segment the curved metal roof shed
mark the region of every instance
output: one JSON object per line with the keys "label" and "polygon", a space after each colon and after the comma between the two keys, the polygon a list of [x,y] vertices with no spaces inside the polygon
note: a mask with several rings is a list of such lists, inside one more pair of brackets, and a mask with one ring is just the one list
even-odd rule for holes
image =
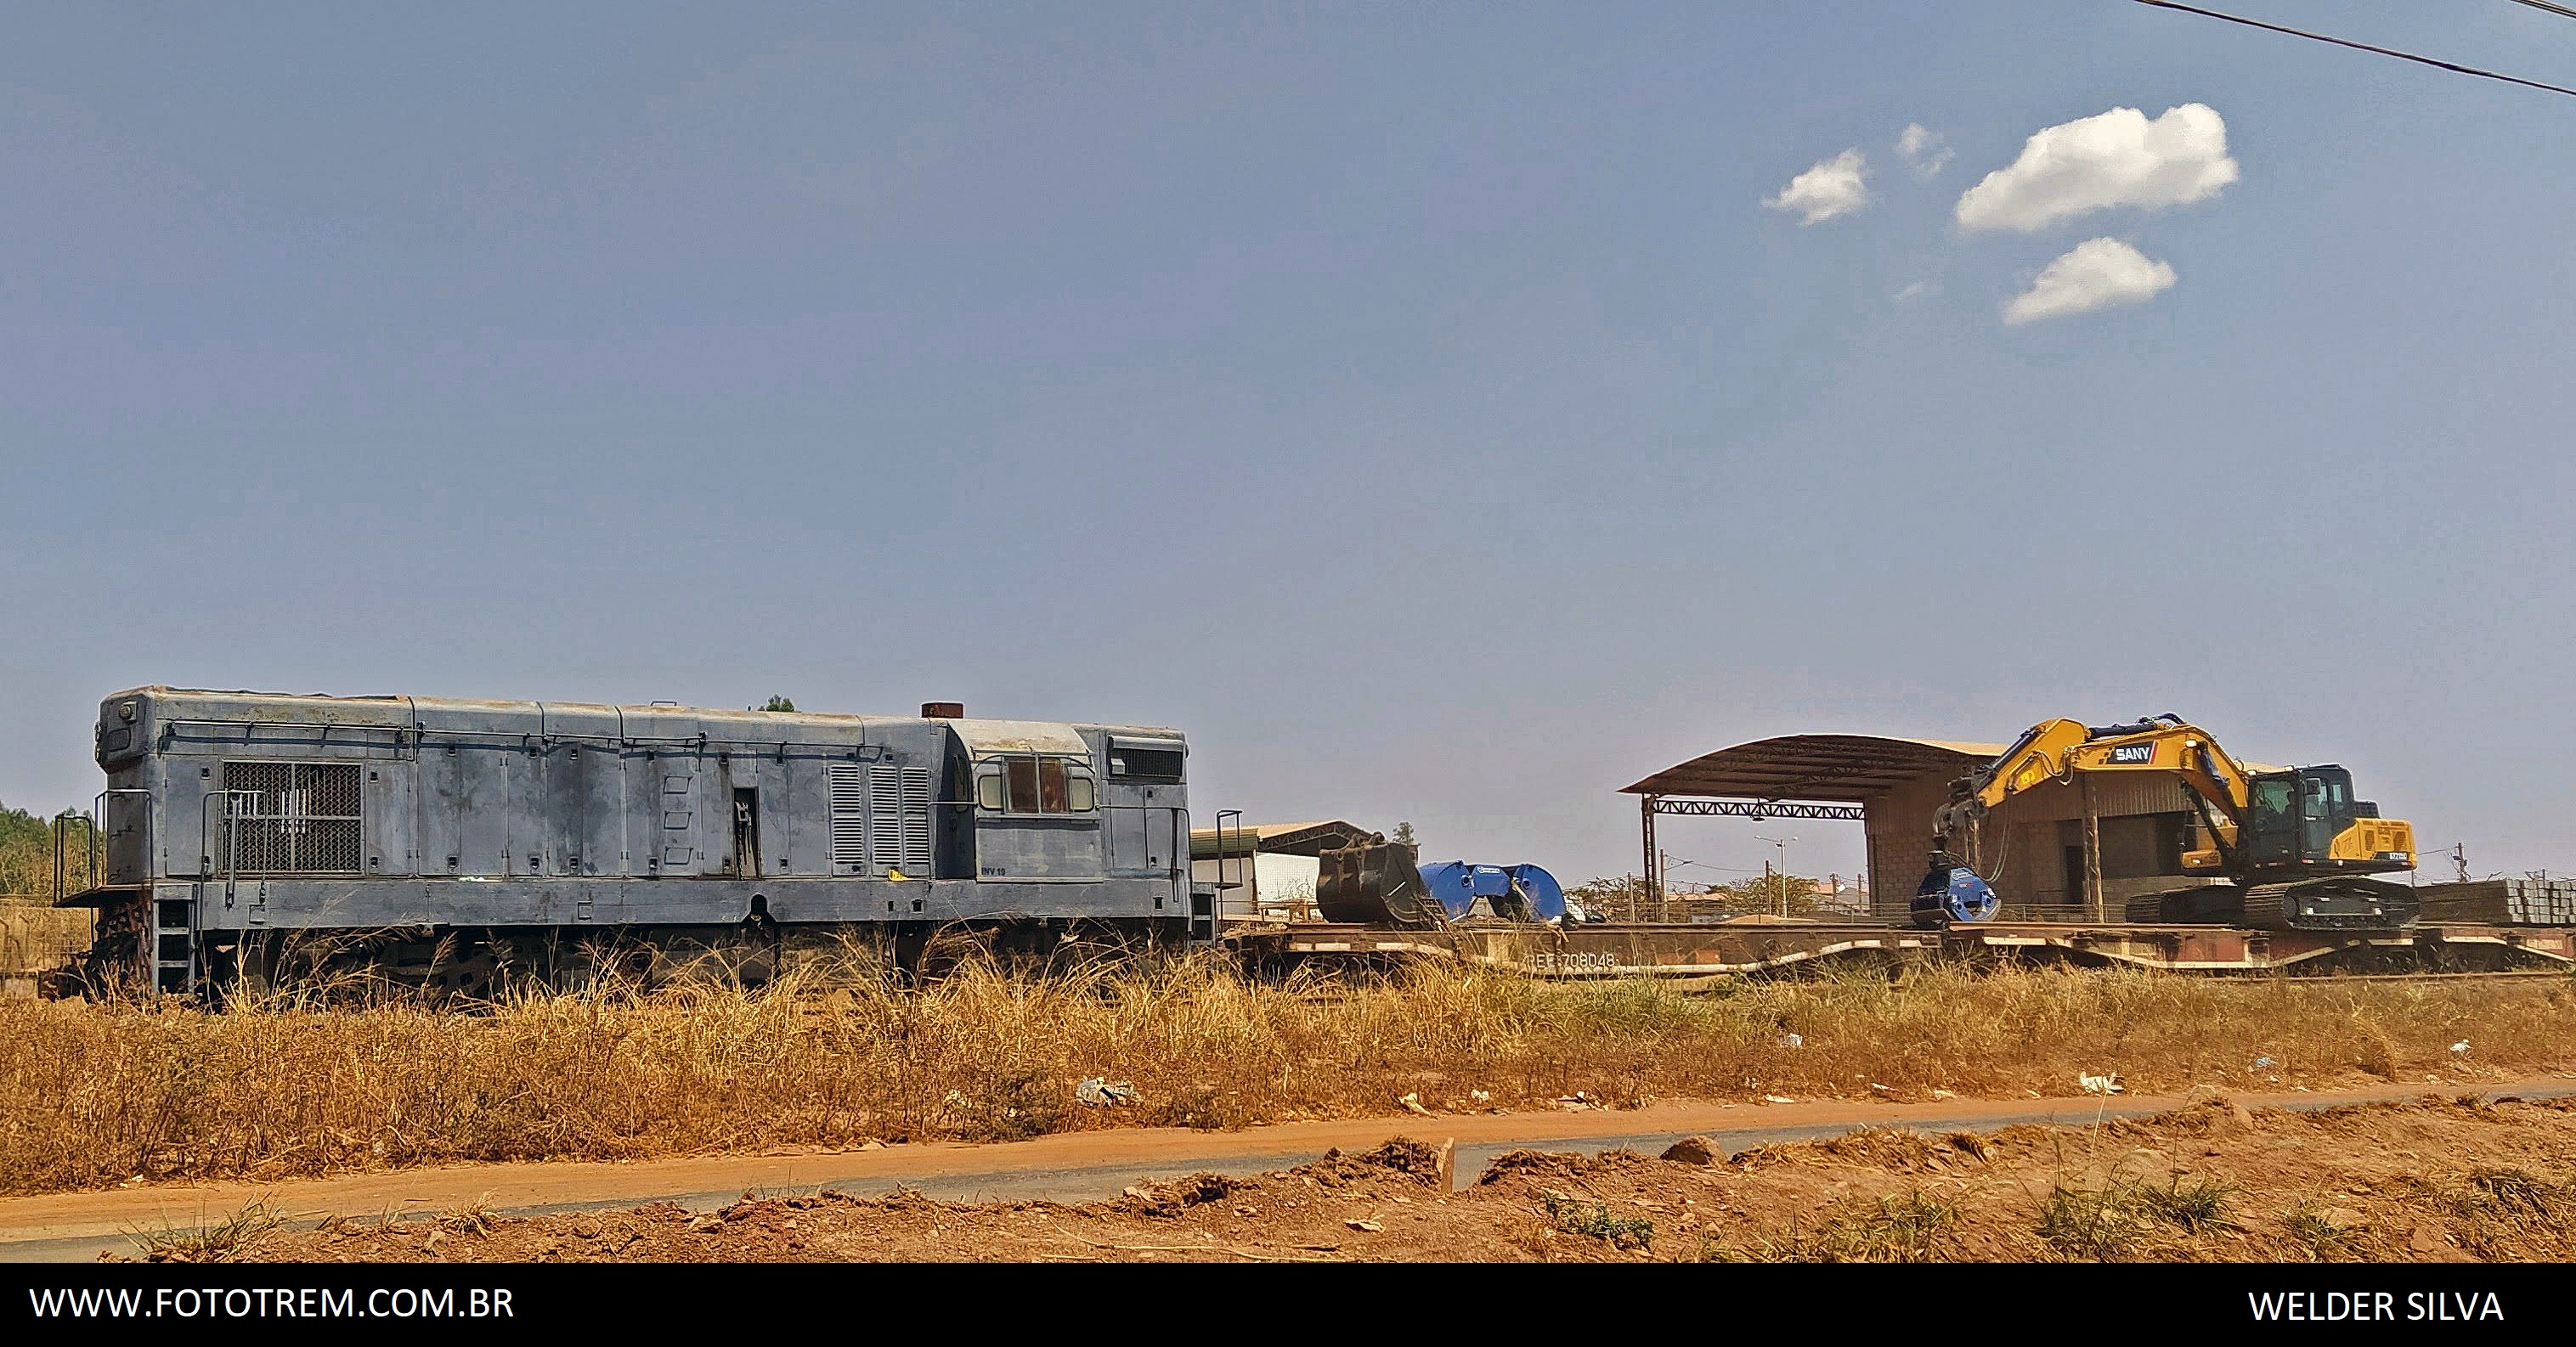
{"label": "curved metal roof shed", "polygon": [[[1859,821],[1864,829],[1873,916],[1903,920],[1908,897],[1932,844],[1932,823],[1953,782],[2005,752],[2006,745],[1865,734],[1786,734],[1750,742],[1685,760],[1623,789],[1640,797],[1647,896],[1664,913],[1665,886],[1654,830],[1657,816],[1719,816]],[[2193,881],[2180,864],[2196,817],[2187,788],[2167,776],[2143,775],[2127,781],[2082,780],[2026,792],[1999,811],[1972,843],[1978,867],[2021,912],[2056,919],[2110,921],[2129,897]]]}
{"label": "curved metal roof shed", "polygon": [[1957,776],[2000,755],[2007,745],[1854,734],[1796,734],[1754,741],[1687,760],[1622,789],[1624,793],[1649,796],[1734,797],[1747,801],[1865,801],[1915,781],[1928,772],[1948,771]]}
{"label": "curved metal roof shed", "polygon": [[1877,914],[1901,916],[1921,848],[1906,846],[1905,838],[1920,840],[1952,781],[2001,754],[2007,745],[1862,734],[1794,734],[1752,741],[1683,761],[1622,789],[1641,798],[1642,850],[1649,899],[1662,911],[1666,892],[1662,861],[1655,834],[1656,816],[1834,819],[1862,822],[1868,843],[1870,898]]}

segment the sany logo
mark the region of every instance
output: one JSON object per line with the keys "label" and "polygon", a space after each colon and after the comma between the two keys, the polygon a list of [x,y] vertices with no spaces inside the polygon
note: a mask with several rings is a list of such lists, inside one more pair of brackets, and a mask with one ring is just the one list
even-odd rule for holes
{"label": "sany logo", "polygon": [[2152,763],[2155,752],[2155,745],[2151,743],[2117,746],[2108,753],[2106,760],[2110,765],[2138,765]]}

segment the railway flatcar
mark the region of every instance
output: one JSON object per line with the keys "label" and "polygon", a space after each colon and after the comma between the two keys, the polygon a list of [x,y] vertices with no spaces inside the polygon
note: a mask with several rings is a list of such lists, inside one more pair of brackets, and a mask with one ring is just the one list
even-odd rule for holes
{"label": "railway flatcar", "polygon": [[1186,737],[1171,728],[971,719],[956,704],[928,703],[917,718],[559,703],[198,691],[151,686],[107,697],[96,728],[96,756],[109,781],[96,803],[88,886],[62,900],[100,911],[95,968],[171,994],[299,969],[352,968],[449,991],[483,993],[516,970],[558,981],[597,973],[599,959],[719,955],[763,977],[794,938],[864,932],[900,941],[964,922],[1040,932],[1097,929],[1171,941],[1212,934],[1214,890],[1189,878]]}

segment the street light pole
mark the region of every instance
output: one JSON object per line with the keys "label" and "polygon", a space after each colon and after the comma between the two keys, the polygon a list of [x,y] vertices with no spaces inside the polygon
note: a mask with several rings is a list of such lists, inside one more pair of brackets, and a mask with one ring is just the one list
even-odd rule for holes
{"label": "street light pole", "polygon": [[1776,891],[1779,908],[1778,915],[1785,918],[1788,914],[1787,873],[1785,858],[1787,845],[1800,839],[1793,835],[1777,838],[1757,836],[1756,840],[1772,843],[1778,851],[1778,876]]}
{"label": "street light pole", "polygon": [[[1658,874],[1668,876],[1673,868],[1696,866],[1701,864],[1694,860],[1676,858],[1668,851],[1658,851]],[[1659,886],[1658,921],[1670,921],[1669,909],[1670,893],[1669,885]]]}

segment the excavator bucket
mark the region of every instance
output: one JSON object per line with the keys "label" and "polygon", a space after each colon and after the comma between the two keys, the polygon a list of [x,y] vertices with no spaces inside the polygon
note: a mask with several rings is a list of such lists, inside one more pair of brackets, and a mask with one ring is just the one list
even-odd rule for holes
{"label": "excavator bucket", "polygon": [[1929,870],[1918,886],[1911,904],[1911,917],[1916,926],[1936,930],[1954,923],[1990,921],[2001,905],[1991,886],[1966,865],[1946,853],[1935,853]]}
{"label": "excavator bucket", "polygon": [[1447,915],[1441,902],[1428,889],[1419,868],[1417,847],[1407,843],[1384,842],[1321,852],[1315,902],[1325,922],[1429,927],[1443,924]]}

